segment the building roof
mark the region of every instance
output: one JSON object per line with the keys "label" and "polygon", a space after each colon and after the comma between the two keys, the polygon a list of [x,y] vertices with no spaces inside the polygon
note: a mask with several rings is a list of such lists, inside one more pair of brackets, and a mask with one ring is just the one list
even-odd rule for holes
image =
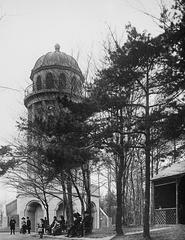
{"label": "building roof", "polygon": [[53,52],[49,52],[39,58],[36,62],[32,70],[32,72],[31,76],[37,71],[40,69],[50,66],[59,66],[71,68],[81,73],[81,71],[76,60],[71,56],[66,54],[66,53],[60,51],[60,46],[61,45],[57,44],[55,46],[55,51]]}
{"label": "building roof", "polygon": [[161,178],[165,178],[169,177],[174,176],[185,174],[185,161],[183,161],[175,163],[168,167],[167,167],[159,172],[156,176],[153,177],[152,180],[157,180]]}

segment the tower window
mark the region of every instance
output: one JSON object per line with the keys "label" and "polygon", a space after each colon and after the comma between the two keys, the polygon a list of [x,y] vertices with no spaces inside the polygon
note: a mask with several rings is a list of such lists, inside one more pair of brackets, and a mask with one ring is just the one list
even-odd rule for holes
{"label": "tower window", "polygon": [[73,76],[73,78],[71,80],[71,91],[76,91],[77,89],[77,81],[75,76]]}
{"label": "tower window", "polygon": [[53,75],[50,73],[49,72],[46,76],[46,88],[49,89],[54,88],[54,82]]}
{"label": "tower window", "polygon": [[66,87],[66,77],[64,73],[62,73],[61,75],[60,73],[59,80],[59,89],[62,90]]}
{"label": "tower window", "polygon": [[41,76],[39,76],[41,75],[37,76],[36,84],[36,88],[37,90],[41,90],[42,88]]}

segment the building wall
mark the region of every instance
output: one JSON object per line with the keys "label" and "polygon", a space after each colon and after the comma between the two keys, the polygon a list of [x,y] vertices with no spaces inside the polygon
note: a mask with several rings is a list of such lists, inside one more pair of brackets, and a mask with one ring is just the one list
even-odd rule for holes
{"label": "building wall", "polygon": [[[19,226],[21,226],[21,218],[29,216],[30,219],[32,223],[32,231],[36,231],[37,229],[37,225],[39,222],[40,218],[42,218],[46,217],[46,213],[41,203],[38,199],[31,197],[23,197],[19,196],[17,199],[17,213],[19,216]],[[49,214],[50,224],[52,221],[54,216],[60,216],[61,214],[59,207],[62,202],[61,200],[55,197],[50,197],[49,200]],[[100,227],[99,222],[99,196],[92,196],[91,199],[93,207],[92,209],[93,223],[93,228],[96,229]],[[78,212],[81,213],[81,206],[80,202],[78,198],[73,199],[74,212]]]}

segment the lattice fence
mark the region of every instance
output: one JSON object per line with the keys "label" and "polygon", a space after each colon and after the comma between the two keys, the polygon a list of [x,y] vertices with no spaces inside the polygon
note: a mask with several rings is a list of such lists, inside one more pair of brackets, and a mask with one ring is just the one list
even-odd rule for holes
{"label": "lattice fence", "polygon": [[155,209],[155,224],[176,224],[176,208],[166,208],[164,209]]}

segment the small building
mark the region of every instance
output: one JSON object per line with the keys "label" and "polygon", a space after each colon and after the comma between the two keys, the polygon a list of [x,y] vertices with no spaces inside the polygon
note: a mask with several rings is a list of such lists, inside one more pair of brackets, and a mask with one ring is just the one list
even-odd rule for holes
{"label": "small building", "polygon": [[181,161],[173,164],[158,173],[152,180],[152,209],[154,218],[153,219],[155,224],[185,224],[185,161]]}
{"label": "small building", "polygon": [[[9,222],[12,216],[16,221],[16,227],[20,227],[21,225],[21,218],[24,217],[29,217],[31,221],[31,229],[33,232],[37,230],[37,226],[40,220],[40,218],[42,218],[46,217],[45,209],[44,208],[42,202],[38,199],[31,196],[24,196],[18,195],[16,199],[6,205],[6,213],[7,221],[6,228],[9,224]],[[60,215],[64,215],[66,218],[66,210],[64,206],[64,202],[60,200],[60,199],[56,197],[48,196],[49,208],[49,214],[50,224],[52,221],[54,216],[57,216],[59,218]],[[95,185],[91,185],[91,199],[92,209],[93,225],[93,229],[97,229],[100,227],[99,224],[99,193],[98,189]],[[81,213],[81,205],[79,200],[77,196],[75,196],[75,192],[73,192],[73,208],[74,212],[78,212]],[[63,196],[59,195],[57,195],[61,197]]]}

